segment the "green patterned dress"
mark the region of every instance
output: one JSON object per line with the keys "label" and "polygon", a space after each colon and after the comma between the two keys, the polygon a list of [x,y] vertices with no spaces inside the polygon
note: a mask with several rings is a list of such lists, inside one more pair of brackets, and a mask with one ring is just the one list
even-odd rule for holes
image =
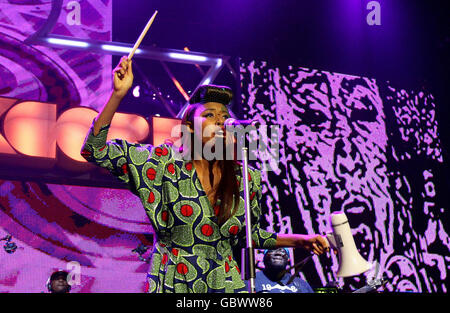
{"label": "green patterned dress", "polygon": [[[240,188],[240,205],[235,215],[219,226],[216,214],[217,207],[213,207],[201,185],[192,162],[176,158],[171,146],[163,145],[155,147],[147,144],[137,144],[117,139],[106,142],[109,125],[102,127],[98,135],[93,136],[93,125],[86,138],[81,153],[85,159],[107,169],[116,177],[128,184],[130,190],[139,197],[152,224],[155,234],[155,241],[148,275],[148,292],[204,293],[221,292],[231,293],[248,291],[247,287],[241,277],[238,265],[233,256],[232,246],[245,246],[245,217],[242,176],[241,168],[235,168]],[[259,221],[261,216],[260,201],[261,196],[260,171],[249,168],[249,182],[252,218],[252,238],[256,248],[274,249],[276,241],[276,234],[261,230]]]}

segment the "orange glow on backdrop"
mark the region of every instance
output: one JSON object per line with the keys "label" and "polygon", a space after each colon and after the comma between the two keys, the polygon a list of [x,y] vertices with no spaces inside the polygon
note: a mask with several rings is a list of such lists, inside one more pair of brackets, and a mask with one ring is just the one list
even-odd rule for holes
{"label": "orange glow on backdrop", "polygon": [[[0,117],[16,102],[17,102],[17,99],[6,98],[0,97]],[[16,154],[16,153],[8,143],[6,139],[1,135],[0,136],[0,155],[1,153],[8,154]]]}
{"label": "orange glow on backdrop", "polygon": [[149,133],[149,126],[146,119],[140,116],[136,115],[121,113],[116,113],[112,121],[110,130],[108,134],[108,139],[113,139],[118,138],[126,140],[129,142],[140,142],[148,137]]}
{"label": "orange glow on backdrop", "polygon": [[79,107],[70,109],[62,113],[59,118],[56,126],[57,140],[58,146],[66,155],[75,160],[81,162],[87,162],[80,154],[81,148],[88,130],[91,125],[93,120],[98,114],[95,110],[84,107]]}
{"label": "orange glow on backdrop", "polygon": [[18,151],[23,154],[30,156],[49,158],[55,158],[56,154],[56,136],[55,132],[56,120],[56,104],[52,104],[32,101],[27,101],[14,105],[6,114],[3,127],[6,138],[11,146]]}
{"label": "orange glow on backdrop", "polygon": [[[87,163],[80,155],[80,150],[93,119],[97,116],[98,112],[90,108],[84,107],[77,107],[66,110],[57,117],[57,104],[29,101],[20,102],[20,100],[0,97],[0,119],[4,116],[2,128],[3,132],[0,136],[0,162],[2,157],[8,155],[9,160],[16,158],[22,160],[30,158],[26,163],[27,167],[40,167],[32,158],[44,158],[57,161],[57,148],[69,158],[58,160],[64,164],[59,164],[60,167],[69,168],[78,171],[76,164]],[[112,122],[108,136],[108,140],[118,138],[133,142],[144,142],[149,137],[150,125],[144,117],[135,114],[121,113],[116,113]],[[180,124],[180,120],[172,118],[153,117],[153,145],[159,145],[172,137],[172,128],[176,125]],[[25,164],[22,162],[16,162],[18,166]],[[171,140],[178,140],[177,136]]]}
{"label": "orange glow on backdrop", "polygon": [[172,136],[172,131],[177,125],[181,125],[181,120],[179,119],[172,118],[152,117],[153,131],[153,144],[156,146],[165,143],[166,140],[170,140],[173,144],[180,138],[181,132],[174,133],[175,136]]}
{"label": "orange glow on backdrop", "polygon": [[[88,130],[91,125],[93,120],[98,114],[95,110],[84,107],[76,107],[68,110],[61,114],[57,122],[56,130],[58,147],[70,158],[79,162],[87,162],[80,154],[80,151]],[[139,142],[147,138],[149,133],[149,127],[146,121],[143,117],[135,115],[122,113],[116,113],[111,124],[110,130],[108,134],[108,139],[120,138],[132,142]]]}

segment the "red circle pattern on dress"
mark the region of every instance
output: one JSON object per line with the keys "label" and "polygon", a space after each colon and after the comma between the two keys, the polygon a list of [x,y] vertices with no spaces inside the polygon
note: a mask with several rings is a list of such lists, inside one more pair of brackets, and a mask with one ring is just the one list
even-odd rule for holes
{"label": "red circle pattern on dress", "polygon": [[156,170],[152,168],[149,168],[146,173],[146,174],[148,178],[149,179],[153,181],[155,179],[156,175]]}
{"label": "red circle pattern on dress", "polygon": [[233,235],[236,235],[238,233],[239,229],[240,228],[236,225],[234,225],[229,228],[229,233]]}
{"label": "red circle pattern on dress", "polygon": [[174,175],[175,173],[175,168],[173,163],[171,163],[167,165],[167,170],[168,170],[170,174]]}
{"label": "red circle pattern on dress", "polygon": [[149,203],[154,203],[155,200],[155,196],[153,192],[151,190],[147,201]]}
{"label": "red circle pattern on dress", "polygon": [[201,229],[202,234],[208,237],[212,235],[214,231],[211,225],[207,224],[206,224],[202,226]]}
{"label": "red circle pattern on dress", "polygon": [[182,207],[181,205],[180,211],[182,215],[186,217],[190,217],[193,213],[193,209],[192,206],[188,205],[183,205]]}
{"label": "red circle pattern on dress", "polygon": [[187,265],[183,263],[179,263],[176,268],[178,273],[182,275],[186,275],[188,273],[188,269]]}

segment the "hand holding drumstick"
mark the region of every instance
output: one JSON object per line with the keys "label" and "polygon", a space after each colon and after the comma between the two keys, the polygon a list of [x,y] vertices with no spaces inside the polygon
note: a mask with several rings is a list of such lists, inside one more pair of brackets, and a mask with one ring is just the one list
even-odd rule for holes
{"label": "hand holding drumstick", "polygon": [[117,66],[113,71],[114,76],[113,80],[114,84],[114,92],[116,96],[123,98],[131,87],[133,83],[134,76],[132,70],[132,60],[127,58],[129,57],[123,56]]}
{"label": "hand holding drumstick", "polygon": [[113,76],[114,87],[113,92],[108,101],[97,116],[94,123],[94,129],[93,134],[97,135],[102,126],[110,124],[117,109],[121,101],[132,86],[134,77],[132,70],[132,58],[154,20],[158,11],[155,12],[148,22],[128,56],[123,56],[117,66],[113,71],[114,78]]}
{"label": "hand holding drumstick", "polygon": [[131,87],[133,83],[134,76],[132,70],[132,62],[124,55],[117,66],[113,71],[113,80],[114,86],[112,94],[107,102],[100,111],[95,120],[94,124],[93,135],[96,136],[99,132],[101,127],[107,125],[111,124],[112,120],[117,109],[120,103],[127,93]]}

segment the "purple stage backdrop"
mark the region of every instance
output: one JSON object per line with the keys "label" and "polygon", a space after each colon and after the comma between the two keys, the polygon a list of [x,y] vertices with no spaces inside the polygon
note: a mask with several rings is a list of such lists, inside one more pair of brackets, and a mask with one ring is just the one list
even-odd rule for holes
{"label": "purple stage backdrop", "polygon": [[[268,123],[281,125],[280,160],[272,170],[263,172],[263,207],[267,230],[285,233],[324,233],[330,230],[328,220],[330,212],[344,210],[348,217],[360,252],[369,262],[378,261],[388,280],[387,290],[395,291],[447,292],[450,242],[447,230],[448,213],[443,198],[441,166],[447,161],[442,158],[433,96],[425,91],[408,91],[374,79],[307,69],[296,66],[282,68],[261,61],[245,61],[241,67],[243,101],[247,115]],[[122,189],[59,185],[37,182],[0,180],[0,240],[0,288],[0,292],[46,292],[46,280],[55,269],[65,269],[71,272],[72,292],[145,292],[148,252],[140,256],[134,249],[141,245],[152,246],[152,229],[137,197]],[[0,0],[0,96],[56,103],[61,110],[80,105],[98,109],[105,101],[111,87],[111,56],[27,44],[27,40],[43,27],[51,11],[51,1],[28,0]],[[111,41],[111,0],[65,1],[52,34],[86,39]],[[314,287],[320,287],[336,279],[337,259],[332,257],[314,257],[313,262],[304,268],[302,275]],[[363,279],[359,277],[346,282],[352,288],[358,287]],[[295,252],[297,262],[304,256]]]}
{"label": "purple stage backdrop", "polygon": [[[81,105],[97,108],[103,104],[110,91],[111,83],[111,56],[106,54],[102,55],[79,52],[73,50],[49,48],[44,46],[28,44],[29,40],[40,34],[50,19],[52,5],[58,1],[24,0],[18,1],[0,0],[0,88],[2,96],[20,99],[35,100],[73,106]],[[62,5],[59,16],[49,34],[66,36],[81,39],[110,41],[112,29],[112,7],[111,0],[96,1],[92,0],[76,1],[60,1]]]}
{"label": "purple stage backdrop", "polygon": [[[152,231],[137,199],[124,190],[58,185],[0,180],[0,240],[11,234],[11,241],[0,241],[0,292],[44,292],[47,279],[55,269],[65,269],[72,273],[74,284],[71,292],[143,292],[147,263],[139,259],[138,254],[131,251],[140,244],[148,244],[152,237],[143,235]],[[111,55],[104,54],[100,55],[73,50],[49,48],[44,46],[27,44],[27,39],[37,34],[45,25],[49,18],[53,4],[59,2],[33,0],[13,1],[0,0],[0,86],[1,96],[19,99],[56,103],[61,110],[76,106],[86,106],[96,109],[103,105],[111,89]],[[62,9],[51,34],[69,36],[80,39],[110,41],[112,28],[112,0],[94,0],[72,1],[62,1]],[[17,245],[15,252],[8,254],[3,246],[7,247],[7,243]]]}
{"label": "purple stage backdrop", "polygon": [[[263,61],[245,61],[241,66],[243,101],[247,115],[264,123],[281,125],[280,159],[271,170],[264,172],[263,204],[267,207],[266,222],[270,231],[285,233],[325,233],[331,230],[329,218],[331,212],[342,211],[346,213],[361,255],[370,262],[379,262],[381,272],[388,278],[387,291],[447,292],[450,244],[447,227],[448,215],[445,200],[445,178],[442,171],[443,165],[433,96],[425,91],[407,91],[378,80],[292,66],[280,67]],[[335,276],[338,266],[337,258],[333,254],[331,258],[314,257],[314,266],[302,272],[311,285],[320,286],[334,280],[354,288],[358,287],[367,280],[363,275],[343,281]],[[369,280],[375,272],[368,272]]]}

